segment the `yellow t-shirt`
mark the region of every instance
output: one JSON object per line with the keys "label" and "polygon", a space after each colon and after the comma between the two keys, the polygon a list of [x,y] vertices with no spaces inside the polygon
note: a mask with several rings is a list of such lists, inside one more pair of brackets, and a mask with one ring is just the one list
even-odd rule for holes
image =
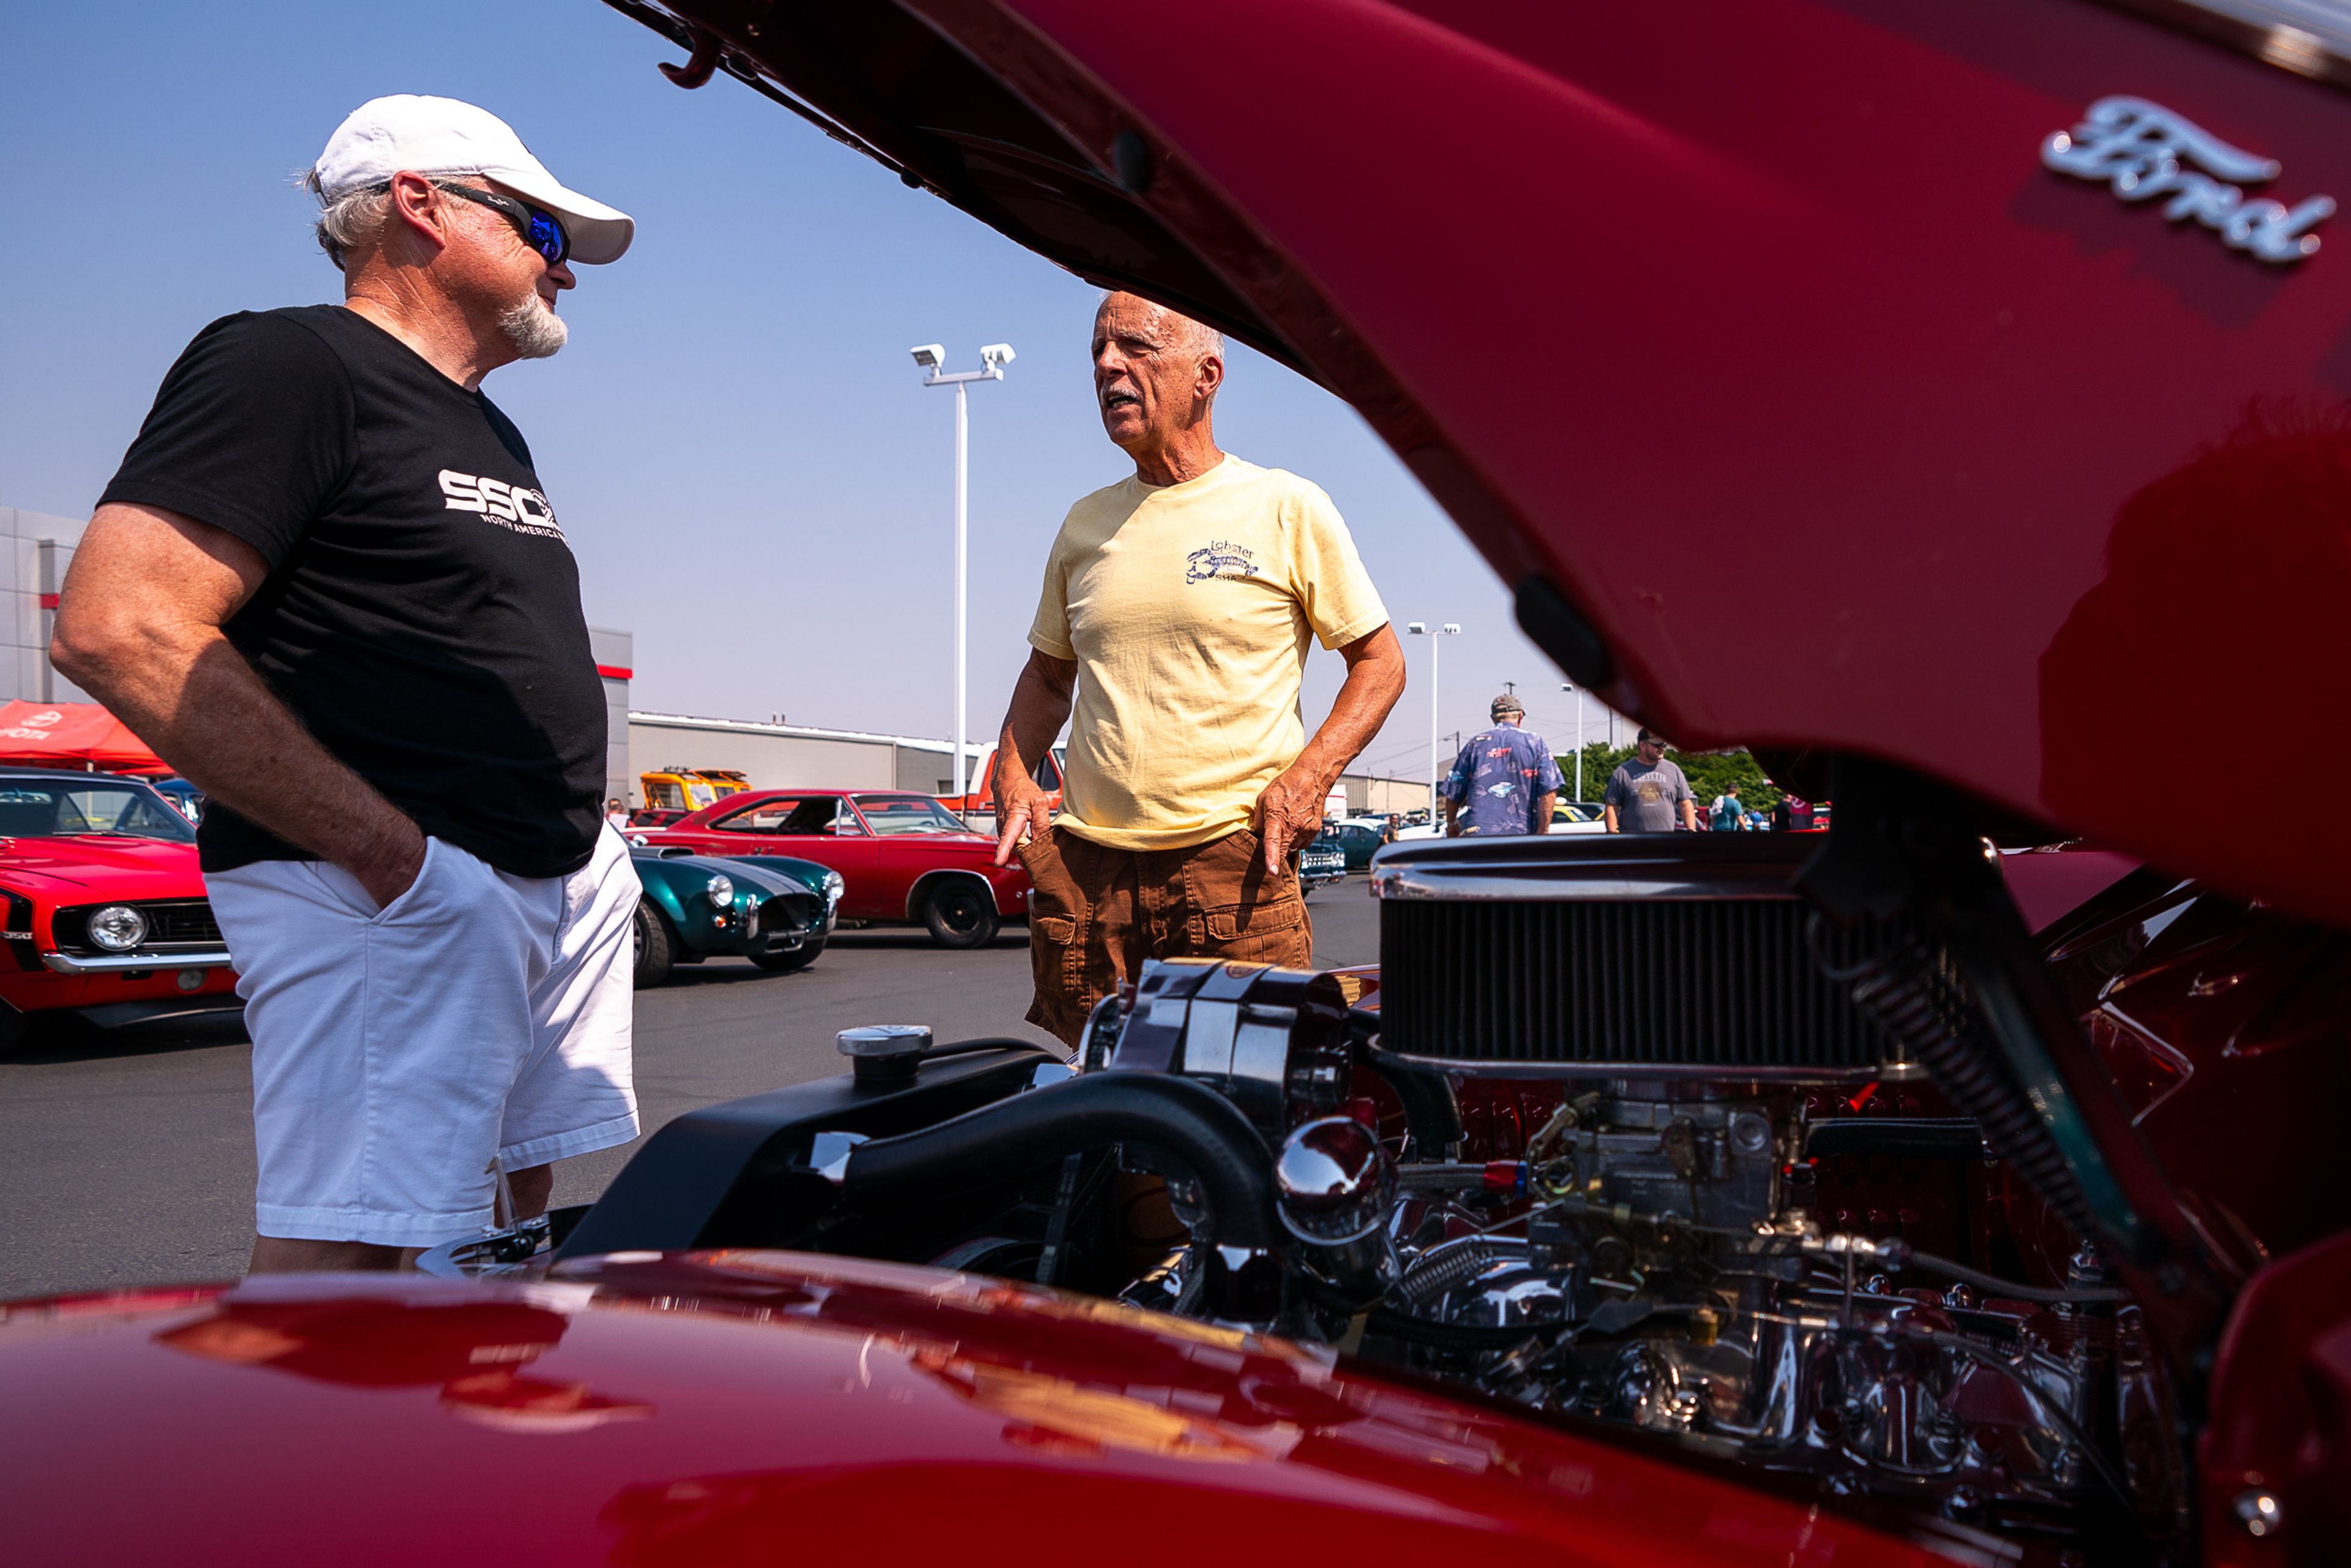
{"label": "yellow t-shirt", "polygon": [[1081,498],[1068,513],[1050,551],[1029,643],[1044,653],[1079,664],[1060,827],[1108,847],[1136,851],[1182,848],[1210,841],[1250,822],[1259,794],[1301,753],[1306,737],[1298,706],[1310,632],[1333,649],[1374,632],[1389,619],[1336,508],[1320,487],[1283,470],[1262,468],[1229,455],[1200,477],[1161,488],[1131,477]]}

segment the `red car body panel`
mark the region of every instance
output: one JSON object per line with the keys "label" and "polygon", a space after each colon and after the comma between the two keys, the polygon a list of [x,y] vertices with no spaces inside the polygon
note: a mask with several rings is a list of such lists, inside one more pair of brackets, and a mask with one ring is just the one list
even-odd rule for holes
{"label": "red car body panel", "polygon": [[[2351,1541],[2351,1498],[2344,1493],[2343,1478],[2351,1469],[2351,1329],[2344,1322],[2341,1304],[2351,1292],[2351,1239],[2338,1236],[2283,1260],[2257,1276],[2241,1297],[2221,1347],[2211,1388],[2211,1416],[2199,1444],[2200,1541],[2207,1568],[2268,1568],[2344,1561]],[[2294,1530],[2255,1537],[2245,1531],[2233,1506],[2240,1494],[2267,1492],[2279,1500]]]}
{"label": "red car body panel", "polygon": [[[2011,882],[2180,1206],[2244,1282],[2212,1369],[2197,1485],[2208,1562],[2339,1561],[2351,1372],[2331,1146],[2351,1087],[2351,937],[2284,914],[2351,924],[2351,821],[2287,806],[2189,814],[2147,784],[2205,759],[2204,715],[2295,745],[2295,777],[2323,784],[2351,763],[2328,628],[2351,593],[2351,227],[2292,268],[2258,265],[2206,228],[2043,168],[2040,146],[2107,95],[2137,94],[2282,165],[2277,197],[2351,196],[2351,99],[2181,32],[2077,0],[1923,7],[1880,0],[1695,0],[1672,13],[1507,0],[1194,0],[1183,15],[1065,0],[881,0],[841,16],[914,13],[1061,135],[1070,162],[972,133],[974,155],[1038,171],[1033,193],[934,186],[1091,277],[1148,287],[1189,267],[1233,302],[1218,318],[1349,397],[1460,522],[1507,583],[1549,582],[1608,655],[1603,695],[1687,744],[1810,747],[1882,758],[2209,885],[2079,867],[2086,905],[2062,915],[2074,866],[2011,868]],[[12,1309],[0,1341],[0,1496],[28,1557],[144,1562],[219,1541],[224,1558],[720,1560],[826,1548],[1029,1560],[1167,1529],[1228,1556],[1343,1559],[1528,1543],[1566,1563],[1907,1563],[1923,1546],[1652,1453],[1630,1433],[1590,1438],[1205,1329],[1000,1282],[837,1260],[743,1254],[597,1260],[538,1286],[308,1280]],[[723,45],[919,170],[917,127],[954,124],[963,106],[915,70],[892,81],[803,47],[783,12],[722,0],[673,0],[706,34],[703,76]],[[1070,171],[1147,209],[1182,253],[1126,249],[1057,192]],[[2235,1529],[2231,1503],[2245,1486],[2286,1488],[2294,1536],[2264,1541]],[[1804,548],[1719,553],[1688,546],[1728,527]],[[125,1506],[92,1506],[99,1476],[133,1477]],[[2044,1212],[2018,1191],[2001,1197],[2020,1236]],[[891,118],[901,89],[937,116]]]}
{"label": "red car body panel", "polygon": [[206,967],[203,984],[192,992],[182,988],[177,979],[183,967],[164,958],[148,970],[78,975],[56,972],[41,962],[41,956],[57,951],[51,920],[58,908],[109,903],[205,899],[196,845],[159,840],[83,837],[47,838],[19,837],[0,840],[0,893],[20,894],[29,905],[31,940],[7,942],[8,955],[0,957],[0,999],[21,1013],[233,993],[236,976],[227,966]]}
{"label": "red car body panel", "polygon": [[781,854],[811,861],[841,874],[845,885],[839,914],[843,919],[900,921],[921,919],[918,887],[942,873],[978,877],[988,884],[999,916],[1026,918],[1031,882],[1017,860],[999,868],[993,863],[996,840],[972,833],[820,834],[729,831],[726,819],[749,815],[774,802],[828,797],[852,802],[862,795],[906,795],[904,791],[789,789],[740,792],[688,814],[665,828],[630,831],[630,841],[655,848],[684,847],[704,854],[732,856]]}
{"label": "red car body panel", "polygon": [[[1691,745],[1810,746],[1880,756],[2160,864],[2327,918],[2351,919],[2351,820],[2285,810],[2184,814],[2143,780],[2189,770],[2210,738],[2187,715],[2227,713],[2244,734],[2293,734],[2305,779],[2351,771],[2330,630],[2350,593],[2351,229],[2322,228],[2323,250],[2291,268],[2255,262],[2205,228],[2042,166],[2040,147],[2107,95],[2138,94],[2283,167],[2267,194],[2351,198],[2351,98],[2206,40],[2082,0],[1992,0],[1956,8],[1881,0],[1695,0],[1664,26],[1648,6],[1560,6],[1535,0],[1199,0],[1175,29],[1149,12],[1077,0],[904,0],[1053,125],[1098,179],[1150,172],[1134,200],[1190,251],[1183,258],[1123,253],[1005,183],[966,203],[1082,271],[1144,280],[1204,266],[1254,319],[1235,323],[1350,398],[1452,513],[1508,584],[1547,577],[1597,632],[1614,661],[1605,699]],[[917,154],[903,123],[741,27],[741,6],[675,6],[894,153]],[[1689,549],[1725,528],[1804,544],[1769,553]]]}
{"label": "red car body panel", "polygon": [[[597,1260],[537,1285],[470,1284],[392,1277],[277,1278],[226,1291],[162,1291],[10,1307],[0,1343],[0,1498],[12,1556],[26,1563],[716,1563],[778,1561],[1054,1563],[1093,1557],[1140,1528],[1210,1544],[1228,1562],[1447,1562],[1466,1544],[1582,1566],[1927,1568],[1927,1547],[1665,1458],[1378,1380],[1297,1346],[998,1281],[788,1253],[714,1253],[650,1260]],[[112,1503],[95,1507],[87,1481],[99,1473],[136,1479]]]}

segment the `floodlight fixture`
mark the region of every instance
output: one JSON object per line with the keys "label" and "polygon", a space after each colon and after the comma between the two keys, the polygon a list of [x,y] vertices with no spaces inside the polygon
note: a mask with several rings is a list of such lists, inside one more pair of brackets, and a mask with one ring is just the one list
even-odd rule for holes
{"label": "floodlight fixture", "polygon": [[953,575],[954,593],[954,643],[953,796],[967,797],[972,785],[967,775],[967,388],[974,382],[1004,380],[1003,367],[1015,358],[1014,349],[1008,343],[988,344],[981,350],[982,370],[951,373],[944,371],[945,351],[942,344],[917,345],[909,350],[917,366],[925,371],[925,386],[952,386],[956,392],[955,538]]}

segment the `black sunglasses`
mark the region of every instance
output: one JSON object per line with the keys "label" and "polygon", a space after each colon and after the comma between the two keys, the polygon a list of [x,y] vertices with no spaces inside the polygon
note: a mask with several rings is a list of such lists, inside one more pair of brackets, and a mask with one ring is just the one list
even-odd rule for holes
{"label": "black sunglasses", "polygon": [[[507,219],[524,240],[551,266],[561,264],[569,255],[569,234],[555,215],[503,194],[437,180],[431,182],[435,190],[490,208]],[[389,181],[375,189],[389,191]]]}

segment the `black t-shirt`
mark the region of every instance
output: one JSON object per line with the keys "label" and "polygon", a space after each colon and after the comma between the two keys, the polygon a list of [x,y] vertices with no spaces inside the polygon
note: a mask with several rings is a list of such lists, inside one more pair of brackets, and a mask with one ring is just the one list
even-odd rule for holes
{"label": "black t-shirt", "polygon": [[[587,863],[603,817],[607,710],[581,609],[577,565],[537,479],[522,434],[484,395],[462,388],[391,335],[344,307],[317,306],[229,316],[204,329],[174,365],[102,502],[160,507],[222,529],[255,548],[271,569],[266,583],[225,627],[227,638],[321,744],[435,835],[515,875],[563,875]],[[216,803],[199,830],[203,869],[215,872],[262,860],[311,857]]]}

